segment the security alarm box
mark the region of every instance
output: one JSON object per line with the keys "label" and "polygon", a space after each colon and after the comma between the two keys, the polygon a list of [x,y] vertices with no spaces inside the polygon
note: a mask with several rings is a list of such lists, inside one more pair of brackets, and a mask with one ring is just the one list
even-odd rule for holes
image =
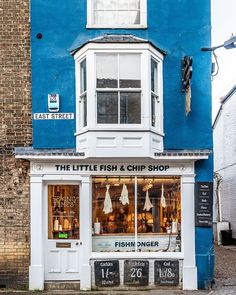
{"label": "security alarm box", "polygon": [[58,112],[59,110],[59,94],[48,94],[48,108],[49,112]]}

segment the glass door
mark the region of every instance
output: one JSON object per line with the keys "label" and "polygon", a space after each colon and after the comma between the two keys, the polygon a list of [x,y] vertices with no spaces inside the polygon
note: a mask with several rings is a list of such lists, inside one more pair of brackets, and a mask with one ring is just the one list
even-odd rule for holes
{"label": "glass door", "polygon": [[75,280],[79,279],[80,241],[80,189],[79,185],[66,185],[48,185],[47,204],[47,210],[45,210],[47,215],[47,231],[46,244],[45,267],[45,278],[49,280]]}

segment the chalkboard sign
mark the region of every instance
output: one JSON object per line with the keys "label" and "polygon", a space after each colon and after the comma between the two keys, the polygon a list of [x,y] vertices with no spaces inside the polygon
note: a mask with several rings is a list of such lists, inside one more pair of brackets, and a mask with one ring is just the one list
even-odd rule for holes
{"label": "chalkboard sign", "polygon": [[124,265],[124,284],[127,285],[144,286],[148,285],[149,279],[149,262],[144,260],[125,260]]}
{"label": "chalkboard sign", "polygon": [[213,183],[211,182],[196,182],[195,185],[195,225],[198,226],[205,227],[212,226],[212,217],[213,197]]}
{"label": "chalkboard sign", "polygon": [[108,260],[106,261],[95,261],[94,267],[95,269],[95,285],[98,286],[102,287],[111,286],[116,286],[120,284],[119,264],[119,261],[117,260]]}
{"label": "chalkboard sign", "polygon": [[164,261],[155,261],[154,266],[154,270],[155,284],[157,285],[170,286],[174,286],[179,285],[179,261],[175,260],[166,260]]}

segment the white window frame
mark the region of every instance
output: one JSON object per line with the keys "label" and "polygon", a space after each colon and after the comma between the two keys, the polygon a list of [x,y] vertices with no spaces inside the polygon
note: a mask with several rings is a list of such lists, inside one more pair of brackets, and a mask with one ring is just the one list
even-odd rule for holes
{"label": "white window frame", "polygon": [[140,24],[132,24],[134,25],[129,24],[123,25],[119,24],[113,25],[107,23],[101,24],[95,24],[94,21],[94,15],[93,6],[94,0],[87,0],[87,28],[123,28],[140,29],[147,28],[147,0],[140,0]]}
{"label": "white window frame", "polygon": [[[117,88],[98,88],[97,85],[95,90],[96,100],[96,108],[97,106],[97,93],[100,92],[113,92],[118,94],[118,108],[117,112],[118,118],[118,123],[111,124],[103,123],[98,123],[98,119],[97,108],[96,109],[96,116],[97,126],[112,125],[117,126],[119,129],[123,127],[121,126],[138,127],[141,123],[142,125],[142,89],[141,68],[141,53],[131,52],[126,52],[123,51],[119,52],[113,52],[111,53],[117,56],[117,74],[118,84]],[[121,88],[119,84],[120,78],[119,64],[120,56],[123,54],[130,54],[130,55],[134,54],[138,54],[140,57],[140,75],[141,83],[140,88]],[[131,123],[133,124],[120,123],[121,118],[120,115],[121,112],[120,107],[121,93],[123,92],[127,93],[128,92],[136,93],[140,93],[140,110],[141,108],[140,117],[140,123]],[[103,53],[105,52],[96,52],[95,55],[95,72],[97,72],[96,67],[97,64],[96,61],[97,54]]]}
{"label": "white window frame", "polygon": [[[90,130],[93,131],[123,130],[128,131],[151,131],[160,135],[163,136],[163,92],[162,88],[163,80],[162,75],[163,77],[162,69],[163,55],[148,43],[136,43],[132,44],[112,43],[100,44],[102,43],[89,43],[79,50],[74,57],[76,65],[76,131],[75,135],[81,134]],[[123,54],[131,53],[140,54],[141,58],[141,124],[101,124],[97,123],[96,78],[96,53],[118,53]],[[82,127],[78,119],[80,116],[79,97],[80,99],[80,62],[86,57],[87,85],[87,109],[89,112],[87,115],[87,126]],[[158,103],[158,122],[156,127],[153,127],[151,123],[151,58],[158,62],[158,88],[159,92],[158,94],[159,98]],[[131,87],[129,91],[133,90]]]}
{"label": "white window frame", "polygon": [[[81,74],[81,70],[79,73],[79,77],[80,81],[79,84],[80,88],[78,90],[79,95],[78,102],[78,113],[82,114],[79,117],[79,127],[80,129],[88,127],[87,126],[87,122],[88,118],[87,117],[87,113],[85,116],[85,111],[86,111],[84,107],[84,98],[85,96],[87,101],[87,86],[86,88],[82,93],[81,90],[81,77],[82,79]],[[87,65],[86,56],[79,61],[79,67],[85,60],[85,64],[87,70]],[[86,125],[84,124],[85,118],[86,116]],[[86,86],[87,84],[87,77],[85,77],[86,81]],[[86,103],[87,105],[87,102]],[[87,107],[86,108],[87,110]]]}
{"label": "white window frame", "polygon": [[[158,112],[158,105],[160,101],[159,88],[160,83],[159,80],[159,71],[158,69],[160,65],[159,66],[159,61],[152,56],[151,55],[150,63],[155,62],[157,65],[157,82],[156,80],[157,87],[156,91],[153,91],[152,88],[150,93],[151,97],[151,127],[153,128],[157,128],[159,124],[161,124]],[[152,107],[152,96],[156,97],[155,98],[154,107],[154,112],[155,116],[154,120],[154,124],[153,126]],[[151,71],[151,67],[150,65],[150,69]],[[150,75],[151,77],[151,74]]]}

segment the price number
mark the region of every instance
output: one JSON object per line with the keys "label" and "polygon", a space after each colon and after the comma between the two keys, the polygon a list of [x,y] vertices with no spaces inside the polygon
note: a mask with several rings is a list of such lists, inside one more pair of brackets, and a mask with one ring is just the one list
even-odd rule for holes
{"label": "price number", "polygon": [[131,277],[134,278],[141,278],[142,276],[142,268],[131,268]]}
{"label": "price number", "polygon": [[172,271],[172,268],[171,268],[165,267],[167,268],[159,268],[159,272],[160,278],[168,278],[172,279],[170,278],[175,278],[176,274]]}
{"label": "price number", "polygon": [[101,270],[102,275],[102,279],[108,279],[109,277],[109,272],[110,274],[109,269],[109,268],[104,269],[103,267]]}

